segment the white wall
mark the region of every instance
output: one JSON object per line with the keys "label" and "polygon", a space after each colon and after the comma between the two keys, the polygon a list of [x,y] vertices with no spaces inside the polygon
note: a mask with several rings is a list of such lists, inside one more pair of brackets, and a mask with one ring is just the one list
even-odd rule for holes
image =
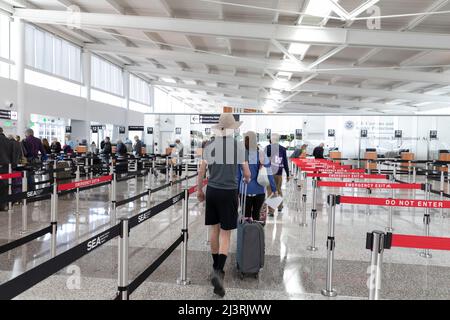
{"label": "white wall", "polygon": [[[110,124],[126,126],[125,122],[127,109],[125,109],[93,101],[88,101],[83,98],[29,85],[26,85],[25,93],[26,99],[26,104],[25,108],[26,112],[25,117],[27,124],[32,113],[76,120],[93,121],[105,124]],[[5,101],[12,101],[16,106],[16,99],[17,85],[15,81],[3,78],[0,78],[0,108],[4,108]],[[140,126],[144,125],[144,117],[142,113],[133,111],[129,111],[129,121],[130,125],[136,125]]]}

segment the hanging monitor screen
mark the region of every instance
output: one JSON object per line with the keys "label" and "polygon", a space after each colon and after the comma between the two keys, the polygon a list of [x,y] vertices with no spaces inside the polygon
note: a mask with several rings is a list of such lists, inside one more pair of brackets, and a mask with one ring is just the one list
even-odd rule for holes
{"label": "hanging monitor screen", "polygon": [[395,130],[395,138],[402,138],[402,130]]}
{"label": "hanging monitor screen", "polygon": [[72,127],[70,126],[66,126],[65,129],[65,133],[72,133]]}
{"label": "hanging monitor screen", "polygon": [[302,129],[296,129],[295,134],[295,138],[299,140],[302,140]]}
{"label": "hanging monitor screen", "polygon": [[438,135],[437,130],[431,130],[430,133],[430,139],[436,140],[438,138],[437,133]]}
{"label": "hanging monitor screen", "polygon": [[119,134],[125,134],[126,130],[126,128],[122,126],[120,127],[119,128]]}
{"label": "hanging monitor screen", "polygon": [[368,136],[368,130],[364,129],[362,129],[361,132],[361,138],[367,138]]}
{"label": "hanging monitor screen", "polygon": [[144,131],[144,126],[129,126],[128,129],[130,131]]}
{"label": "hanging monitor screen", "polygon": [[328,137],[335,137],[335,130],[333,129],[329,129],[328,132]]}
{"label": "hanging monitor screen", "polygon": [[147,134],[153,134],[153,127],[147,127]]}

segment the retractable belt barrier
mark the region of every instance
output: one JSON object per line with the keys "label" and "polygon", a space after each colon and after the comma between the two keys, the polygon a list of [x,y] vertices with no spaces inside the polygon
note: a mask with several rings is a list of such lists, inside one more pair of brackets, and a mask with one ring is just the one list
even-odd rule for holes
{"label": "retractable belt barrier", "polygon": [[0,299],[5,300],[11,299],[22,293],[70,264],[103,245],[120,234],[120,225],[117,225],[101,233],[96,235],[74,247],[39,265],[30,270],[25,272],[18,276],[0,285]]}
{"label": "retractable belt barrier", "polygon": [[[191,194],[195,193],[196,191],[197,193],[197,186],[195,185],[188,189],[188,193]],[[203,186],[207,185],[208,181],[208,179],[204,179],[202,183],[202,187],[205,187]]]}
{"label": "retractable belt barrier", "polygon": [[79,181],[65,184],[58,185],[58,192],[68,191],[70,190],[79,189],[87,187],[95,186],[99,184],[112,181],[112,175],[107,175],[109,176],[103,176],[96,178]]}
{"label": "retractable belt barrier", "polygon": [[368,174],[340,173],[307,173],[307,177],[320,178],[328,178],[349,179],[375,179],[386,180],[390,177],[388,175]]}
{"label": "retractable belt barrier", "polygon": [[374,189],[397,189],[420,190],[424,190],[424,184],[418,184],[396,183],[382,183],[360,182],[346,182],[324,181],[318,181],[318,187],[322,187],[345,188],[351,188]]}
{"label": "retractable belt barrier", "polygon": [[361,197],[343,196],[338,196],[337,200],[337,204],[347,204],[366,205],[379,206],[398,207],[421,208],[450,208],[450,201],[427,200],[407,199],[378,198]]}
{"label": "retractable belt barrier", "polygon": [[450,251],[450,238],[423,236],[398,234],[386,233],[379,231],[374,231],[366,235],[366,249],[371,250],[370,274],[369,289],[369,300],[378,300],[380,297],[381,287],[383,254],[385,249],[390,249],[393,247],[407,248],[424,249],[425,251],[432,250],[441,250]]}
{"label": "retractable belt barrier", "polygon": [[52,232],[52,227],[51,225],[41,230],[37,231],[19,239],[10,242],[0,246],[0,254],[2,254],[9,251],[21,246],[34,240],[47,234]]}
{"label": "retractable belt barrier", "polygon": [[6,180],[20,178],[22,177],[22,172],[12,172],[14,173],[10,173],[0,174],[0,180]]}
{"label": "retractable belt barrier", "polygon": [[[77,260],[102,246],[119,235],[121,239],[128,238],[128,234],[131,229],[142,223],[181,201],[185,199],[183,214],[183,226],[180,237],[148,268],[132,282],[124,287],[127,297],[154,272],[181,243],[185,243],[186,247],[183,246],[182,268],[181,279],[183,284],[187,284],[186,272],[187,244],[187,215],[188,211],[187,200],[189,194],[187,189],[179,194],[141,213],[137,214],[129,219],[124,219],[118,224],[86,240],[74,247],[66,251],[6,282],[0,285],[0,300],[12,299]],[[0,253],[8,251],[25,243],[29,242],[27,238],[34,239],[52,231],[53,225],[33,234],[0,247]],[[119,257],[123,257],[126,252],[127,261],[128,265],[128,248],[124,253],[123,242],[119,246]],[[119,260],[119,280],[125,271],[128,272],[128,266],[124,271],[124,266]],[[120,286],[118,289],[119,295],[124,292]]]}

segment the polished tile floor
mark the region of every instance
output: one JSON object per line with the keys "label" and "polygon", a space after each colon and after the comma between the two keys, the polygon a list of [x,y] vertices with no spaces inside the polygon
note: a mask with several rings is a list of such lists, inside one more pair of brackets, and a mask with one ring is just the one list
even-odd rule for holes
{"label": "polished tile floor", "polygon": [[[308,251],[306,247],[310,244],[311,230],[310,216],[311,184],[308,182],[307,227],[301,227],[302,214],[297,203],[301,196],[295,180],[283,184],[285,205],[282,213],[268,219],[265,229],[266,247],[266,263],[258,279],[248,278],[240,280],[235,269],[236,234],[232,238],[232,248],[227,262],[225,284],[227,291],[226,299],[366,299],[368,295],[367,283],[369,276],[370,251],[365,249],[366,233],[373,230],[383,230],[387,225],[388,208],[344,205],[336,207],[336,237],[335,264],[333,284],[338,293],[337,298],[325,298],[319,292],[325,287],[326,273],[326,244],[328,216],[325,200],[328,193],[365,196],[365,191],[323,189],[318,191],[317,252]],[[131,295],[131,299],[216,299],[208,280],[211,267],[211,259],[207,242],[207,230],[204,224],[204,207],[192,196],[189,202],[189,233],[188,274],[192,285],[179,286],[176,282],[180,272],[180,248],[176,250],[144,284]],[[426,259],[419,256],[420,250],[395,248],[384,252],[382,292],[381,297],[385,299],[450,299],[450,251],[432,251],[432,258]],[[16,299],[110,299],[114,297],[117,286],[117,239],[108,243],[20,295]],[[109,205],[109,190],[107,186],[81,193],[80,199],[80,215],[75,214],[75,203],[73,195],[59,199],[57,253],[61,253],[82,241],[110,227],[112,223]],[[180,203],[133,229],[130,234],[130,281],[134,278],[156,259],[180,234],[182,207]],[[48,235],[0,256],[0,279],[2,283],[36,266],[50,258],[50,236]],[[423,235],[423,209],[399,209],[394,211],[394,233]],[[17,205],[12,213],[0,212],[0,245],[22,236],[22,209]],[[50,200],[28,205],[27,231],[35,231],[47,226],[50,219]],[[431,235],[450,237],[450,211],[432,210]],[[126,198],[144,190],[146,181],[133,179],[118,185],[118,200]],[[135,214],[145,209],[147,204],[145,199],[119,209],[118,216]],[[164,190],[152,195],[152,204],[158,203],[182,190],[179,185],[171,190]],[[423,192],[399,191],[396,196],[404,198],[424,198]],[[388,197],[391,195],[377,190],[372,197]],[[152,187],[165,182],[152,180]],[[194,178],[188,184],[194,184]]]}

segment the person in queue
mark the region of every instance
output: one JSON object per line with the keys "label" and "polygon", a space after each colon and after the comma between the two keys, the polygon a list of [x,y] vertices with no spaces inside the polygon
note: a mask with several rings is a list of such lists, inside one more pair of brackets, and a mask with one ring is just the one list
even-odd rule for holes
{"label": "person in queue", "polygon": [[[276,189],[279,196],[283,196],[282,190],[283,176],[283,171],[287,172],[286,173],[286,178],[288,182],[290,179],[290,175],[286,148],[280,145],[279,141],[280,139],[280,134],[273,133],[270,140],[271,144],[266,147],[265,151],[265,155],[270,159],[272,173],[273,171],[276,187]],[[273,217],[275,209],[269,207],[269,216]],[[272,195],[272,191],[270,187],[267,187],[268,196],[270,197]],[[283,203],[279,203],[278,212],[281,212],[283,208]]]}
{"label": "person in queue", "polygon": [[175,158],[175,174],[180,177],[181,177],[183,169],[182,162],[182,161],[184,154],[184,146],[181,142],[181,140],[177,138],[175,141],[175,146],[173,149],[172,156],[174,160]]}
{"label": "person in queue", "polygon": [[47,139],[45,138],[43,138],[42,141],[43,146],[45,151],[46,151],[46,154],[51,154],[51,148],[49,143]]}
{"label": "person in queue", "polygon": [[316,147],[315,148],[313,151],[313,155],[315,159],[324,159],[324,143],[320,143],[320,145]]}
{"label": "person in queue", "polygon": [[142,154],[143,143],[142,142],[139,138],[138,136],[134,136],[135,145],[134,143],[133,148],[133,152],[135,156],[141,156]]}
{"label": "person in queue", "polygon": [[90,152],[93,154],[97,154],[97,147],[95,142],[93,140],[92,143],[90,145]]}
{"label": "person in queue", "polygon": [[109,137],[105,137],[104,142],[103,140],[103,145],[102,150],[103,154],[104,154],[108,156],[112,154],[112,145]]}
{"label": "person in queue", "polygon": [[[213,270],[211,274],[210,281],[214,288],[213,292],[221,297],[225,296],[225,291],[223,283],[225,274],[224,269],[228,254],[230,243],[231,232],[237,228],[238,212],[238,188],[237,173],[241,164],[242,168],[244,181],[249,182],[251,178],[251,174],[248,163],[245,160],[245,152],[243,144],[234,137],[235,130],[241,126],[242,122],[237,122],[231,113],[225,113],[220,116],[218,124],[212,127],[217,136],[213,141],[206,145],[203,151],[203,156],[200,165],[197,183],[197,198],[201,202],[206,200],[205,211],[205,223],[210,229],[210,243],[213,262]],[[206,194],[202,191],[203,180],[207,171],[209,171],[209,175]]]}
{"label": "person in queue", "polygon": [[[257,182],[260,168],[265,167],[267,171],[271,190],[276,196],[277,193],[275,181],[271,171],[270,161],[258,147],[257,142],[257,136],[255,132],[249,131],[244,135],[245,153],[245,158],[248,163],[251,174],[251,179],[247,187],[247,193],[245,205],[245,217],[250,218],[256,221],[260,221],[260,212],[266,197],[265,186],[261,185]],[[238,177],[238,181],[242,181],[243,170],[243,166],[239,164]],[[240,189],[238,193],[243,194],[243,190]],[[241,189],[242,185],[239,186]]]}
{"label": "person in queue", "polygon": [[121,139],[117,140],[116,150],[116,154],[123,157],[127,155],[127,149],[125,145]]}
{"label": "person in queue", "polygon": [[25,131],[25,135],[26,137],[23,144],[24,146],[25,152],[24,154],[29,164],[37,164],[41,162],[39,158],[39,153],[42,157],[46,157],[46,152],[42,143],[40,139],[34,137],[34,131],[30,128]]}
{"label": "person in queue", "polygon": [[13,135],[9,135],[8,138],[11,142],[13,147],[12,152],[12,157],[11,162],[13,166],[14,167],[15,167],[23,162],[23,158],[24,156],[23,151],[22,144],[16,140],[16,139]]}
{"label": "person in queue", "polygon": [[51,146],[50,144],[51,153],[58,154],[60,154],[62,150],[61,144],[58,140],[57,138],[53,138],[52,141]]}
{"label": "person in queue", "polygon": [[[12,162],[13,152],[13,145],[11,141],[7,138],[3,132],[3,128],[0,127],[0,173],[9,173],[9,166]],[[4,196],[8,194],[8,180],[0,180],[0,195]],[[8,207],[7,203],[0,203],[0,211],[7,211]]]}

